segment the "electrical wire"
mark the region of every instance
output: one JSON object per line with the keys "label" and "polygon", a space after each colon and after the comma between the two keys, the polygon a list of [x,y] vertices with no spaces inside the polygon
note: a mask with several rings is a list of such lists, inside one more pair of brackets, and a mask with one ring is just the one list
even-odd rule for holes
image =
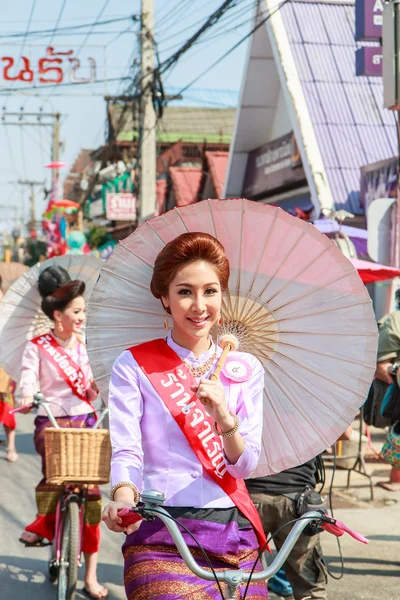
{"label": "electrical wire", "polygon": [[[247,599],[246,598],[251,580],[258,562],[260,561],[262,555],[275,536],[288,526],[293,525],[298,522],[306,520],[310,521],[309,517],[301,516],[290,521],[286,523],[280,527],[272,534],[270,536],[265,543],[259,550],[258,555],[249,574],[249,578],[248,579],[243,597],[243,600]],[[324,521],[329,522],[321,513],[321,518],[316,518],[313,520],[324,522]]]}
{"label": "electrical wire", "polygon": [[[198,547],[202,553],[204,558],[214,577],[220,593],[222,600],[224,600],[224,595],[222,590],[221,585],[217,577],[215,570],[209,557],[207,553],[203,547],[191,531],[183,524],[181,522],[170,515],[156,508],[151,507],[151,514],[155,513],[160,514],[168,518],[182,528],[191,537]],[[141,509],[133,509],[134,512],[140,513]],[[146,512],[146,509],[142,509],[144,513]]]}
{"label": "electrical wire", "polygon": [[243,37],[233,46],[218,59],[209,67],[201,73],[188,84],[181,89],[178,93],[177,96],[181,95],[195,83],[216,66],[221,62],[235,50],[245,41],[256,31],[263,25],[275,14],[281,10],[283,6],[292,0],[284,0],[275,10],[270,13],[256,25],[252,29],[250,32]]}
{"label": "electrical wire", "polygon": [[[332,501],[333,493],[333,489],[334,477],[336,473],[337,461],[336,444],[334,444],[333,449],[333,466],[331,480],[328,494],[329,502],[329,508],[332,518],[334,518],[333,505]],[[340,574],[337,576],[330,571],[328,567],[327,568],[328,575],[332,578],[336,580],[341,580],[344,575],[344,560],[340,542],[339,538],[337,536],[337,540],[339,555],[340,563],[341,565],[340,570]],[[361,427],[361,421],[360,424]]]}
{"label": "electrical wire", "polygon": [[[93,23],[88,23],[76,25],[72,25],[58,28],[56,32],[66,32],[67,34],[72,30],[82,29],[87,27],[92,28],[102,26],[108,24],[125,21],[129,19],[138,20],[138,15],[131,15],[127,16],[114,19],[110,19],[102,21],[97,21]],[[50,29],[38,30],[24,33],[22,32],[11,34],[4,34],[0,35],[0,39],[16,38],[39,35],[39,34],[43,34],[43,36],[51,35],[54,31],[54,27]]]}
{"label": "electrical wire", "polygon": [[50,42],[49,40],[48,45],[50,45],[51,44],[58,29],[59,24],[65,8],[67,0],[63,0],[62,3],[53,31],[51,35]]}
{"label": "electrical wire", "polygon": [[110,1],[111,0],[105,0],[105,1],[95,21],[90,28],[90,29],[85,38],[78,49],[77,54],[76,52],[75,58],[79,57],[80,52],[82,49],[86,44],[93,30],[93,29],[97,24],[102,15]]}

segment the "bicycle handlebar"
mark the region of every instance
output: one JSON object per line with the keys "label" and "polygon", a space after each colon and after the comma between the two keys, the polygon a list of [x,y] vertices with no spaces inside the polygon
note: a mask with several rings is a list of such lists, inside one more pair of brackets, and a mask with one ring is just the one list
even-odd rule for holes
{"label": "bicycle handlebar", "polygon": [[[51,424],[55,428],[60,428],[52,412],[50,406],[50,402],[46,401],[42,393],[38,392],[33,395],[33,401],[30,405],[22,406],[12,410],[11,413],[16,413],[21,411],[28,407],[35,409],[41,407],[45,410]],[[93,429],[99,428],[105,417],[109,411],[108,407],[105,407],[100,413],[96,422]]]}
{"label": "bicycle handlebar", "polygon": [[[168,512],[161,506],[165,500],[164,494],[155,490],[145,490],[142,495],[142,504],[132,509],[124,509],[118,513],[123,517],[129,512],[137,513],[144,519],[157,517],[161,519],[167,528],[182,558],[190,570],[199,578],[210,581],[215,581],[215,576],[220,581],[228,584],[231,588],[235,588],[242,583],[246,583],[250,575],[240,570],[232,570],[220,571],[215,574],[202,568],[194,558],[189,549],[178,526],[172,519]],[[280,550],[271,564],[262,571],[253,573],[252,580],[259,581],[269,579],[278,572],[285,562],[304,529],[312,522],[316,520],[332,526],[326,530],[339,536],[345,531],[360,541],[368,543],[366,539],[349,529],[341,523],[318,511],[310,511],[302,516],[292,528]]]}

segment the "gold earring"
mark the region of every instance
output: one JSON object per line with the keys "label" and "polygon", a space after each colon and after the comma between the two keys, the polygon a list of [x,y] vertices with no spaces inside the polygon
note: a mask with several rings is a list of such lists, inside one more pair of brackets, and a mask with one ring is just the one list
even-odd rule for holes
{"label": "gold earring", "polygon": [[169,330],[170,330],[168,318],[168,314],[169,313],[165,312],[164,323],[164,329],[168,331]]}
{"label": "gold earring", "polygon": [[57,322],[56,327],[57,331],[61,333],[63,331],[63,327],[61,323],[62,322]]}

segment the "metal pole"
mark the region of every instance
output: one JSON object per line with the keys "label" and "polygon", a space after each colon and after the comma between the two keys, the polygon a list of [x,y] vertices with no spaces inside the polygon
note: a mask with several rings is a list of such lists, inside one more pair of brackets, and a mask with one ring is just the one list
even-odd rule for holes
{"label": "metal pole", "polygon": [[[60,113],[56,113],[54,116],[52,138],[53,136],[52,149],[52,161],[59,161],[60,149]],[[59,200],[58,196],[59,180],[59,169],[54,169],[53,174],[53,188],[52,192],[54,200]]]}
{"label": "metal pole", "polygon": [[139,178],[139,218],[140,222],[152,217],[155,213],[156,199],[156,118],[152,96],[152,88],[155,58],[154,47],[154,0],[142,0],[141,27],[141,84],[140,117]]}

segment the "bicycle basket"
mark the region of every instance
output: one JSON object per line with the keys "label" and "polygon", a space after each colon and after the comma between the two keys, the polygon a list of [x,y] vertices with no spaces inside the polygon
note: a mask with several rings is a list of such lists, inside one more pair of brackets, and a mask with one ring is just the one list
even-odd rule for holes
{"label": "bicycle basket", "polygon": [[107,483],[110,478],[111,445],[109,431],[105,429],[46,428],[45,433],[45,458],[47,483],[60,484],[64,482],[89,483]]}

